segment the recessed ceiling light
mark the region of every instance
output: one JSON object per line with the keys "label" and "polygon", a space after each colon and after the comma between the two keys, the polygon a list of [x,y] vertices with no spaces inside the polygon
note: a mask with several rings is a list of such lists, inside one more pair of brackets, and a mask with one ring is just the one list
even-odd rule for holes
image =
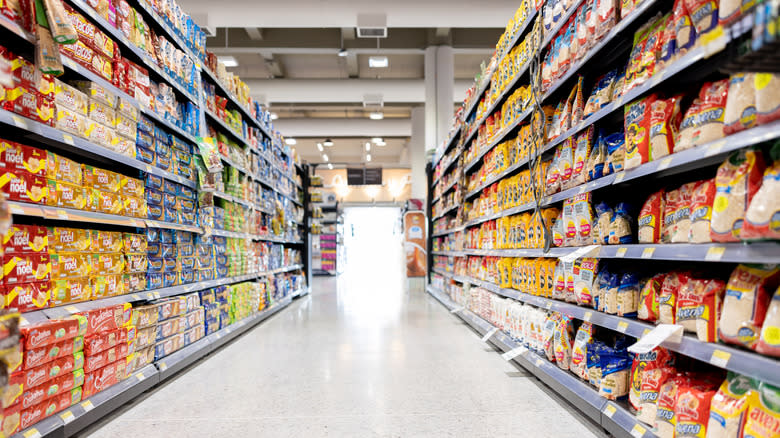
{"label": "recessed ceiling light", "polygon": [[348,56],[349,53],[348,52],[346,49],[342,48],[338,53],[339,58],[340,57],[344,57]]}
{"label": "recessed ceiling light", "polygon": [[367,154],[366,157],[366,161],[369,162],[371,161],[371,154]]}
{"label": "recessed ceiling light", "polygon": [[369,117],[370,117],[371,120],[381,120],[384,118],[384,114],[381,112],[371,112]]}
{"label": "recessed ceiling light", "polygon": [[323,150],[323,146],[322,143],[317,143],[317,147],[320,152],[324,151]]}
{"label": "recessed ceiling light", "polygon": [[323,143],[324,146],[328,147],[332,147],[334,144],[334,142],[329,138],[327,138]]}
{"label": "recessed ceiling light", "polygon": [[374,68],[387,68],[389,65],[389,61],[387,57],[388,56],[371,56],[369,59],[369,67]]}
{"label": "recessed ceiling light", "polygon": [[218,61],[222,62],[224,66],[228,68],[233,67],[237,67],[238,63],[237,59],[233,56],[219,56],[221,57],[217,57]]}
{"label": "recessed ceiling light", "polygon": [[284,140],[287,145],[295,145],[297,144],[297,140],[293,138],[288,138]]}
{"label": "recessed ceiling light", "polygon": [[333,165],[330,163],[328,163],[328,168],[329,170],[333,170]]}
{"label": "recessed ceiling light", "polygon": [[327,154],[323,154],[322,157],[325,162],[328,162],[329,159]]}
{"label": "recessed ceiling light", "polygon": [[385,141],[381,141],[376,143],[377,146],[382,147],[386,145],[386,142]]}
{"label": "recessed ceiling light", "polygon": [[365,147],[366,151],[370,151],[371,144],[372,143],[368,142],[366,144],[365,142]]}
{"label": "recessed ceiling light", "polygon": [[270,115],[271,120],[277,120],[279,117],[277,113],[273,112]]}
{"label": "recessed ceiling light", "polygon": [[383,138],[379,137],[373,137],[371,141],[376,144],[383,142]]}

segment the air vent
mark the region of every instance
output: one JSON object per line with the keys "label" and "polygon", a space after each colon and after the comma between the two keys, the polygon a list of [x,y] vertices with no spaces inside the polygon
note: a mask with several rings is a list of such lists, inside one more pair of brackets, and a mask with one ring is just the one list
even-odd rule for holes
{"label": "air vent", "polygon": [[357,38],[386,38],[388,33],[387,26],[387,18],[385,14],[359,14],[357,18]]}
{"label": "air vent", "polygon": [[370,27],[357,27],[357,36],[360,38],[387,38],[387,28],[383,27],[379,28],[379,27],[374,28]]}

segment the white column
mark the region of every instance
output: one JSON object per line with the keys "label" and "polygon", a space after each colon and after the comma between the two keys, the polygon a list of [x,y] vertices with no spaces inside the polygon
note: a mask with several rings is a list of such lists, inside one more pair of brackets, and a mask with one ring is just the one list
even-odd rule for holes
{"label": "white column", "polygon": [[437,121],[437,138],[436,145],[442,143],[445,139],[451,127],[453,113],[454,91],[454,61],[453,50],[451,46],[437,46],[436,79]]}
{"label": "white column", "polygon": [[424,68],[425,80],[425,109],[424,150],[436,149],[437,143],[437,64],[436,60],[437,56],[437,47],[432,46],[425,49],[425,64]]}
{"label": "white column", "polygon": [[411,182],[412,180],[411,194],[412,198],[423,199],[427,198],[427,179],[425,171],[426,163],[427,138],[426,121],[427,108],[423,106],[412,107],[411,117],[412,133],[408,148],[411,167]]}

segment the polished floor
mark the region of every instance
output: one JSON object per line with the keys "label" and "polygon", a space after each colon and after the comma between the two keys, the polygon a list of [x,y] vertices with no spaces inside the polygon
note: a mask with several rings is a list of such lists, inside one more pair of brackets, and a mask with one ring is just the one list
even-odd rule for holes
{"label": "polished floor", "polygon": [[132,405],[82,435],[93,437],[141,436],[146,437],[450,437],[596,437],[602,434],[552,397],[536,380],[503,360],[500,355],[479,340],[478,336],[425,292],[409,292],[400,270],[400,258],[393,253],[384,264],[374,264],[354,253],[345,273],[337,278],[315,278],[312,294],[294,302],[291,306]]}

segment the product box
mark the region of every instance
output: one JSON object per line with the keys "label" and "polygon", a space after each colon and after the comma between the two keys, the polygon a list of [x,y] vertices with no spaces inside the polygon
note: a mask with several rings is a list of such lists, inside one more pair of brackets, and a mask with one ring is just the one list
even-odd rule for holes
{"label": "product box", "polygon": [[3,412],[2,427],[2,431],[6,436],[10,436],[19,431],[21,420],[21,403],[16,403],[3,410],[5,411]]}
{"label": "product box", "polygon": [[139,179],[121,175],[120,188],[120,194],[127,196],[132,196],[140,198],[143,198],[145,194],[145,189],[143,181]]}
{"label": "product box", "polygon": [[41,226],[33,225],[13,224],[3,238],[3,247],[5,254],[34,253],[41,253],[48,252],[48,232],[46,228]]}
{"label": "product box", "polygon": [[111,59],[95,51],[80,40],[75,43],[64,45],[58,45],[61,53],[91,71],[101,76],[110,82],[113,80],[113,64]]}
{"label": "product box", "polygon": [[132,306],[128,303],[123,303],[83,312],[82,315],[87,318],[87,324],[86,335],[89,336],[104,331],[115,330],[124,327],[130,323],[131,317],[131,312]]}
{"label": "product box", "polygon": [[125,287],[125,283],[123,279],[123,275],[95,275],[91,277],[91,282],[93,289],[93,298],[101,298],[121,295],[128,292]]}
{"label": "product box", "polygon": [[56,101],[55,102],[55,121],[54,126],[58,129],[80,137],[86,137],[85,132],[87,124],[86,111],[86,105],[84,108],[84,115],[81,111],[72,109]]}
{"label": "product box", "polygon": [[87,117],[88,103],[88,97],[83,92],[72,86],[55,78],[54,80],[55,86],[55,106],[59,112],[60,108],[71,110],[74,113],[83,117]]}
{"label": "product box", "polygon": [[195,271],[191,270],[181,270],[179,273],[179,284],[187,284],[195,282]]}
{"label": "product box", "polygon": [[8,172],[12,173],[20,171],[24,171],[36,176],[46,176],[47,155],[47,151],[18,143],[0,139],[0,172]]}
{"label": "product box", "polygon": [[155,344],[155,361],[157,361],[181,349],[184,345],[184,338],[183,333],[179,333],[166,339],[159,343]]}
{"label": "product box", "polygon": [[85,129],[83,133],[88,140],[98,145],[108,148],[112,148],[115,134],[115,131],[113,127],[109,127],[101,123],[95,121],[89,118],[85,119]]}
{"label": "product box", "polygon": [[[161,304],[152,304],[133,308],[132,317],[132,325],[136,326],[139,330],[147,327],[156,325],[159,320]],[[140,339],[140,334],[138,336]]]}
{"label": "product box", "polygon": [[55,280],[74,279],[88,276],[93,271],[93,265],[90,255],[83,253],[59,253],[50,255],[51,265],[51,279]]}
{"label": "product box", "polygon": [[83,388],[83,397],[89,397],[119,382],[125,378],[126,366],[126,360],[123,358],[87,374],[86,373]]}
{"label": "product box", "polygon": [[123,233],[124,245],[124,249],[126,253],[147,253],[148,245],[145,234]]}
{"label": "product box", "polygon": [[123,234],[119,232],[100,230],[91,230],[91,251],[94,253],[115,253],[123,251],[124,247]]}
{"label": "product box", "polygon": [[130,325],[129,326],[99,333],[89,336],[84,339],[84,351],[87,356],[95,355],[103,351],[123,343],[127,343],[135,339],[136,334],[136,330],[134,326]]}
{"label": "product box", "polygon": [[[92,268],[93,275],[115,275],[125,273],[125,256],[121,253],[102,253],[98,254],[92,254],[91,258]],[[121,236],[119,240],[121,243]]]}
{"label": "product box", "polygon": [[179,277],[178,272],[173,271],[171,272],[164,272],[163,275],[163,287],[170,287],[175,286],[179,284]]}
{"label": "product box", "polygon": [[121,215],[123,212],[123,202],[120,196],[114,193],[104,191],[95,189],[87,189],[90,196],[90,198],[88,203],[91,211],[109,214]]}
{"label": "product box", "polygon": [[163,277],[162,273],[155,273],[149,272],[146,274],[147,284],[150,289],[158,289],[163,287]]}
{"label": "product box", "polygon": [[24,171],[17,171],[13,173],[7,172],[0,180],[0,187],[8,200],[28,203],[45,204],[48,191],[48,186],[46,178],[34,175]]}
{"label": "product box", "polygon": [[179,333],[184,329],[183,324],[183,317],[178,317],[167,320],[160,323],[156,326],[155,338],[155,342],[159,342],[169,337]]}
{"label": "product box", "polygon": [[79,229],[59,227],[49,227],[47,231],[49,247],[52,253],[69,252],[79,252],[91,249],[91,234],[90,230]]}
{"label": "product box", "polygon": [[80,315],[75,315],[69,318],[57,320],[49,320],[20,327],[20,332],[24,341],[23,343],[25,351],[42,347],[84,335],[87,329],[87,322],[86,318]]}
{"label": "product box", "polygon": [[83,171],[84,181],[83,185],[89,188],[98,189],[107,192],[114,193],[118,193],[121,187],[122,175],[112,171],[88,165],[83,165]]}
{"label": "product box", "polygon": [[51,283],[51,297],[49,303],[52,307],[67,304],[85,301],[90,299],[95,296],[92,283],[89,277],[83,277],[79,278],[54,280]]}
{"label": "product box", "polygon": [[144,254],[126,254],[125,257],[126,258],[125,271],[128,273],[146,273],[148,266],[147,256]]}
{"label": "product box", "polygon": [[47,155],[45,176],[50,179],[79,186],[83,185],[83,172],[82,165],[73,160],[64,157],[48,151]]}
{"label": "product box", "polygon": [[123,343],[113,347],[112,347],[101,352],[91,355],[85,357],[84,370],[87,373],[95,371],[109,364],[124,358],[129,354],[129,347],[127,343]]}
{"label": "product box", "polygon": [[24,380],[23,382],[24,388],[32,388],[46,383],[59,376],[65,375],[83,367],[84,363],[84,357],[83,352],[76,352],[71,355],[65,356],[44,364],[40,366],[23,371],[24,375]]}
{"label": "product box", "polygon": [[21,398],[24,392],[24,373],[20,370],[9,375],[7,384],[2,391],[2,407],[4,412],[6,412],[14,405],[20,404]]}
{"label": "product box", "polygon": [[116,129],[117,117],[115,110],[103,103],[93,99],[91,99],[88,108],[88,119],[94,121],[112,129]]}
{"label": "product box", "polygon": [[7,255],[3,256],[3,280],[7,286],[20,283],[32,283],[50,280],[51,265],[49,255],[45,253],[26,253],[28,254]]}
{"label": "product box", "polygon": [[46,204],[50,206],[69,208],[80,210],[84,210],[87,206],[88,199],[87,192],[84,188],[78,185],[55,181],[51,179],[47,179],[47,197]]}
{"label": "product box", "polygon": [[83,369],[78,369],[70,373],[62,375],[42,385],[30,388],[25,388],[21,400],[23,410],[29,408],[64,393],[69,393],[74,388],[82,386],[84,382],[85,374]]}
{"label": "product box", "polygon": [[138,351],[154,344],[156,339],[157,325],[153,325],[142,329],[137,330],[136,341],[136,351]]}
{"label": "product box", "polygon": [[127,293],[141,291],[151,289],[151,287],[147,287],[148,285],[147,279],[145,273],[134,273],[130,274],[124,274],[123,279],[125,291]]}
{"label": "product box", "polygon": [[63,357],[69,356],[84,349],[84,336],[78,336],[77,337],[58,342],[45,346],[24,351],[22,368],[26,370],[34,368]]}

